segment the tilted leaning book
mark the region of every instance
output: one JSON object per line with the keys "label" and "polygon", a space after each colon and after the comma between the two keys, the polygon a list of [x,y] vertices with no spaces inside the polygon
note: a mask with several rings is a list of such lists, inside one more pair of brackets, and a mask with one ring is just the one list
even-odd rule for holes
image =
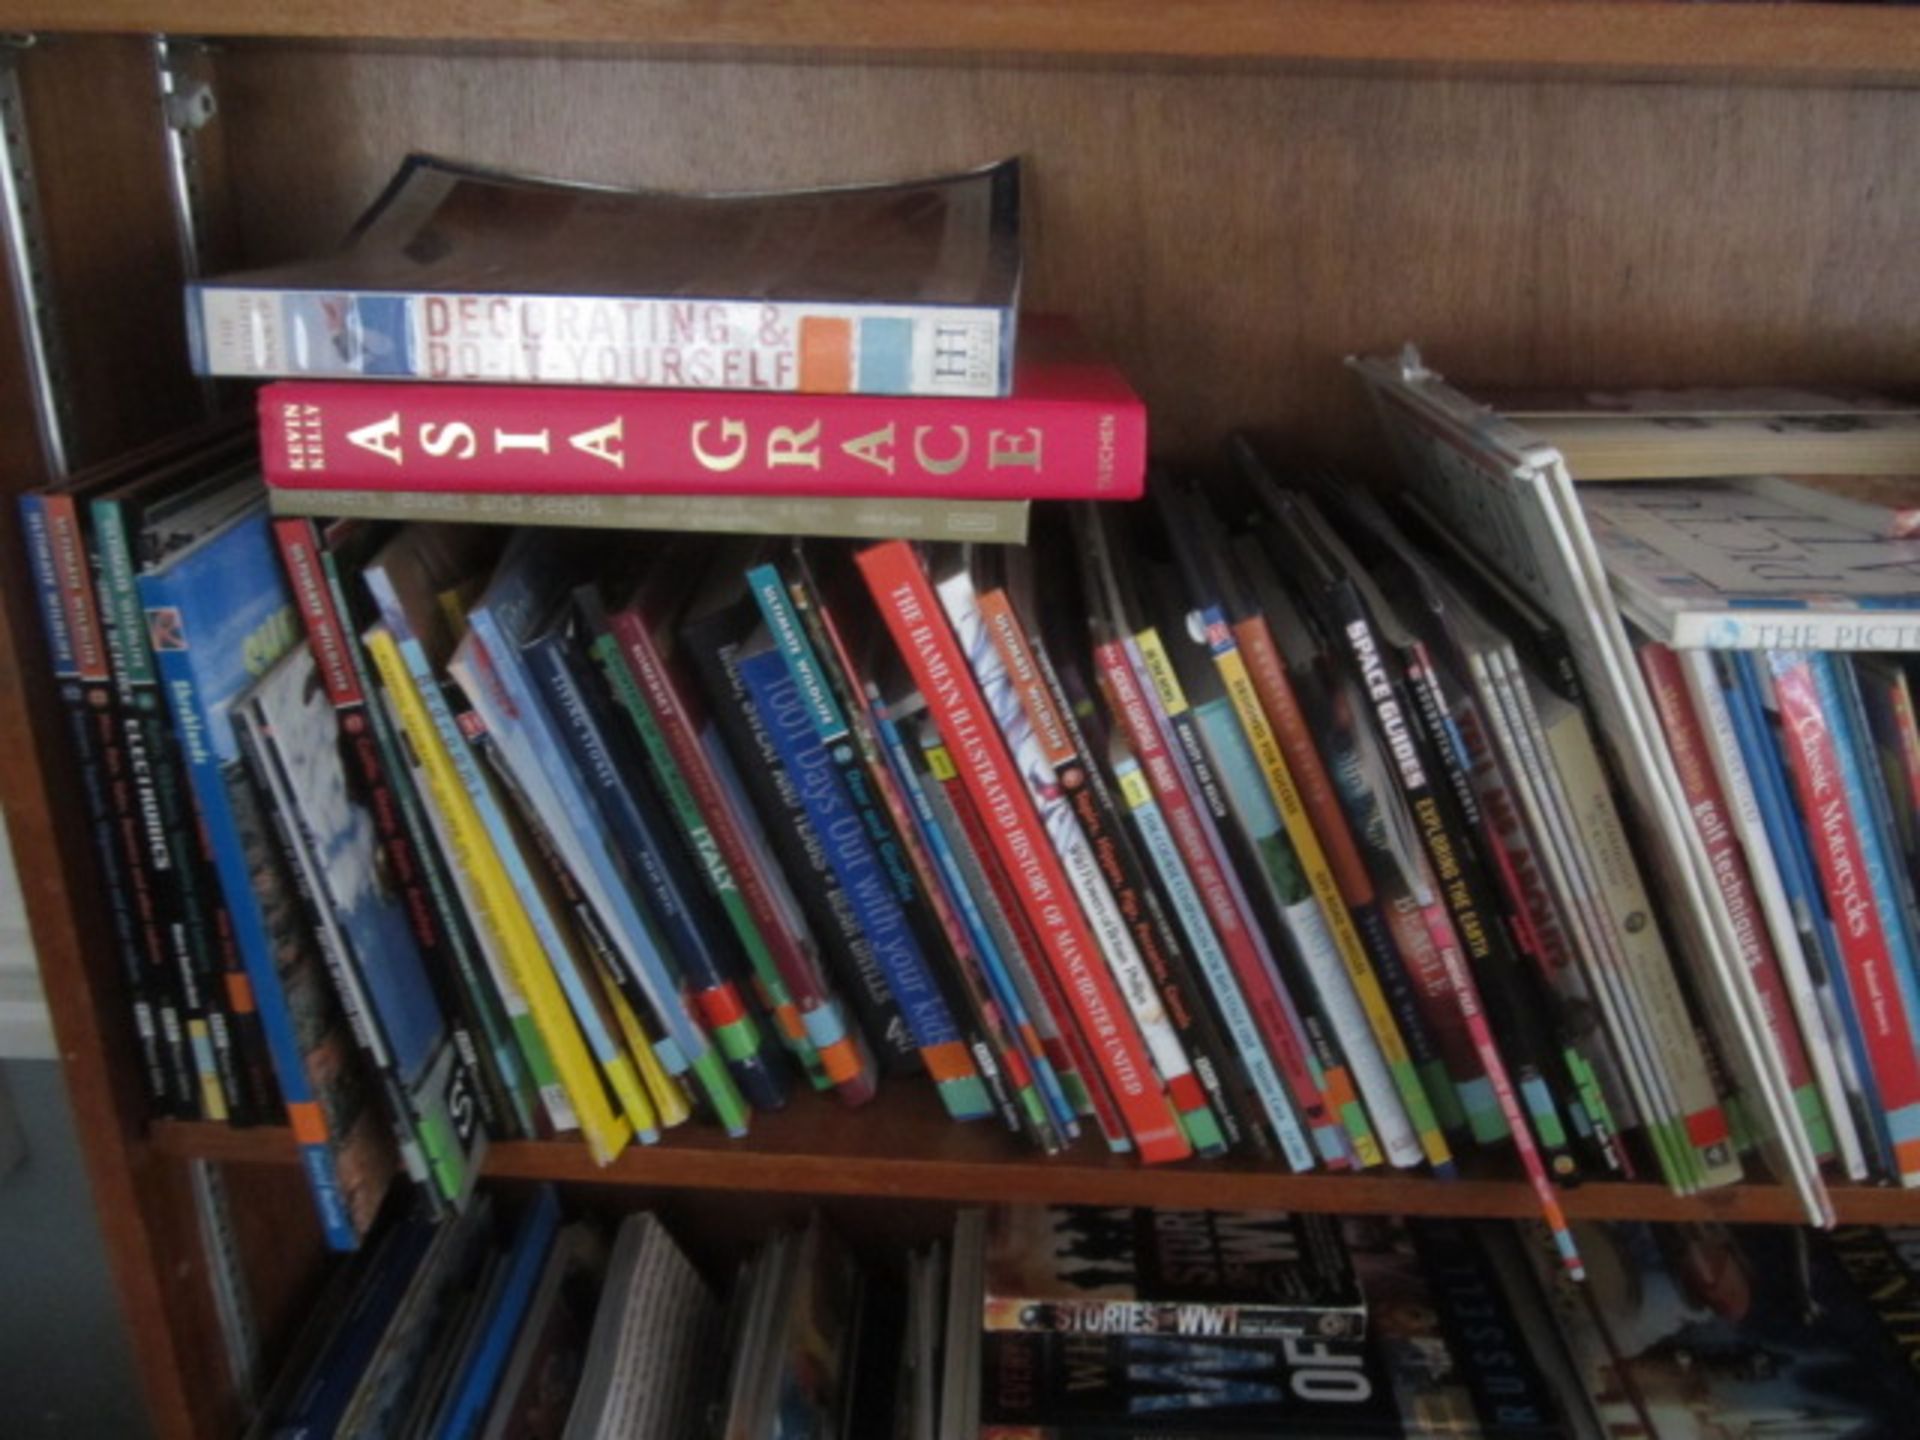
{"label": "tilted leaning book", "polygon": [[283,376],[957,396],[1006,394],[1020,272],[1018,161],[1008,160],[970,172],[896,184],[722,194],[685,194],[539,179],[412,155],[334,255],[221,276],[187,286],[187,316],[195,370],[208,375]]}
{"label": "tilted leaning book", "polygon": [[366,1233],[396,1170],[391,1135],[359,1063],[310,931],[305,930],[291,884],[281,870],[259,797],[246,779],[230,707],[255,676],[298,641],[298,627],[262,508],[256,503],[138,579],[150,634],[214,854],[216,870],[256,998],[278,1082],[330,1245],[351,1250]]}

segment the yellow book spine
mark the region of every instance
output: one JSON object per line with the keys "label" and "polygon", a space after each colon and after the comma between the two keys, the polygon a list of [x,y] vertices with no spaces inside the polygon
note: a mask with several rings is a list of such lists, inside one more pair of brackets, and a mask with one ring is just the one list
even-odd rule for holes
{"label": "yellow book spine", "polygon": [[691,1107],[683,1089],[659,1062],[653,1046],[626,997],[615,985],[607,984],[605,988],[619,1029],[632,1056],[641,1081],[656,1113],[659,1127],[663,1129],[677,1126],[691,1117]]}
{"label": "yellow book spine", "polygon": [[608,1164],[630,1140],[629,1122],[613,1110],[563,994],[463,783],[390,633],[377,628],[367,634],[367,647],[415,748],[459,854],[453,859],[465,868],[484,907],[477,919],[495,933],[513,980],[525,998],[538,1033],[546,1045],[596,1162]]}
{"label": "yellow book spine", "polygon": [[1282,750],[1243,659],[1236,649],[1215,652],[1217,667],[1312,890],[1328,922],[1337,949],[1386,1064],[1408,1109],[1426,1159],[1433,1165],[1446,1165],[1452,1160],[1450,1148],[1418,1084],[1412,1060],[1373,967],[1366,954]]}

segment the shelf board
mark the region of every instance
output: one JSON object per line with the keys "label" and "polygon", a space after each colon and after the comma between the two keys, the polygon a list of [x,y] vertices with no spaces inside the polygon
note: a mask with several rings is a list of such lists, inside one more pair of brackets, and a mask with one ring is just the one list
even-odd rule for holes
{"label": "shelf board", "polygon": [[[778,1116],[758,1117],[751,1137],[731,1142],[710,1128],[686,1127],[656,1146],[631,1148],[607,1168],[597,1166],[578,1142],[497,1142],[490,1149],[485,1172],[494,1178],[578,1184],[925,1200],[955,1203],[1042,1202],[1239,1209],[1284,1208],[1326,1212],[1524,1218],[1537,1214],[1533,1193],[1523,1180],[1490,1174],[1448,1181],[1405,1175],[1291,1175],[1264,1164],[1240,1160],[1152,1167],[1101,1152],[1086,1140],[1067,1155],[1043,1159],[989,1126],[949,1122],[932,1097],[898,1085],[860,1114],[847,1114],[829,1101],[806,1097]],[[1750,1184],[1694,1197],[1677,1197],[1658,1183],[1590,1183],[1564,1191],[1564,1206],[1571,1219],[1798,1223],[1803,1217],[1792,1191],[1775,1184]],[[167,1155],[246,1164],[292,1164],[296,1157],[290,1134],[279,1126],[240,1130],[216,1124],[160,1121],[149,1130],[153,1147]],[[1833,1194],[1842,1221],[1880,1224],[1920,1222],[1920,1192],[1881,1187],[1840,1187]]]}
{"label": "shelf board", "polygon": [[157,32],[204,36],[550,44],[922,55],[1080,57],[1514,68],[1527,71],[1598,71],[1648,75],[1716,73],[1841,81],[1920,79],[1920,17],[1898,6],[1809,3],[1682,3],[1678,0],[1184,0],[888,0],[702,0],[356,0],[313,0],[290,6],[261,5],[258,0],[0,0],[0,28],[11,30]]}

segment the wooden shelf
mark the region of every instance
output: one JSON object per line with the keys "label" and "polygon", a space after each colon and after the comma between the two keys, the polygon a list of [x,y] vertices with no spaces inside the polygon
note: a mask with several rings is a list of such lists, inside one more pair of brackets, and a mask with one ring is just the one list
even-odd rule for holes
{"label": "wooden shelf", "polygon": [[1851,82],[1910,80],[1920,76],[1920,16],[1898,7],[1845,4],[1691,4],[1668,0],[1193,0],[1171,5],[1159,0],[810,0],[413,0],[312,0],[292,6],[261,5],[257,0],[0,0],[0,28],[310,39],[618,45],[650,48],[870,54],[1086,57],[1502,68],[1653,75],[1725,74]]}
{"label": "wooden shelf", "polygon": [[[925,1200],[964,1204],[1010,1202],[1238,1208],[1291,1208],[1311,1211],[1522,1219],[1538,1213],[1525,1181],[1490,1174],[1448,1181],[1408,1175],[1291,1175],[1254,1162],[1230,1161],[1147,1168],[1084,1141],[1068,1155],[1042,1159],[987,1125],[957,1125],[946,1118],[931,1095],[898,1085],[858,1115],[808,1096],[779,1116],[759,1117],[750,1138],[731,1142],[709,1127],[678,1130],[657,1146],[631,1148],[608,1167],[597,1167],[579,1142],[508,1142],[492,1146],[485,1172],[495,1178],[589,1185]],[[1804,1218],[1787,1187],[1754,1183],[1691,1198],[1675,1196],[1659,1183],[1591,1183],[1564,1191],[1565,1210],[1573,1219],[1792,1223]],[[162,1154],[242,1164],[293,1164],[296,1156],[289,1132],[277,1127],[241,1130],[215,1124],[162,1121],[150,1128],[150,1143]],[[1842,1221],[1885,1224],[1920,1222],[1920,1193],[1881,1187],[1843,1187],[1834,1192]]]}

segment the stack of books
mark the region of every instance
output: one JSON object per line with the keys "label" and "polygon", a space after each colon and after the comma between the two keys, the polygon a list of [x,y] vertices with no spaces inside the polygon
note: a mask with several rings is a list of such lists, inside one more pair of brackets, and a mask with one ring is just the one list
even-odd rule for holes
{"label": "stack of books", "polygon": [[1677,1440],[1733,1435],[1872,1436],[1904,1434],[1920,1394],[1906,1360],[1917,1268],[1901,1232],[1856,1226],[1831,1234],[1777,1227],[1581,1225],[1592,1283],[1569,1281],[1539,1227],[1502,1222],[1132,1209],[1022,1208],[962,1212],[950,1237],[905,1253],[848,1246],[822,1216],[773,1236],[737,1266],[684,1251],[658,1214],[570,1218],[546,1188],[516,1205],[486,1194],[448,1225],[392,1216],[330,1282],[250,1433],[647,1440],[750,1440],[797,1435],[931,1440],[1165,1440],[1277,1435],[1535,1440],[1621,1435]]}

